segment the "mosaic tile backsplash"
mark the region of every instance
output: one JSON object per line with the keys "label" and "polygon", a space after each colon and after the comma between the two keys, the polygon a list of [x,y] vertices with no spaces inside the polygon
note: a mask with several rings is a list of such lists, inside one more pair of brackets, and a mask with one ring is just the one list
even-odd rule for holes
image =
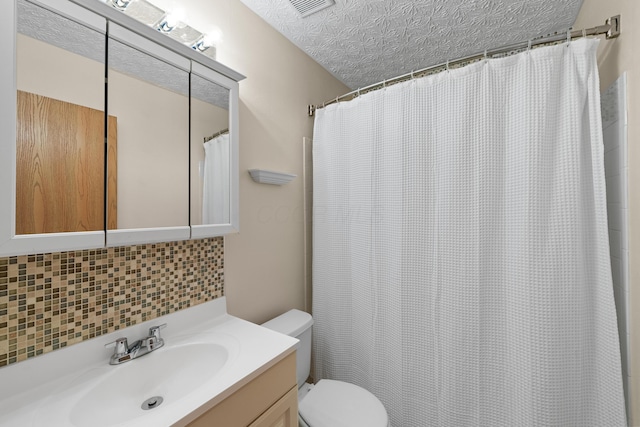
{"label": "mosaic tile backsplash", "polygon": [[101,335],[220,297],[224,295],[224,239],[219,238],[56,253],[0,258],[0,366],[11,364]]}

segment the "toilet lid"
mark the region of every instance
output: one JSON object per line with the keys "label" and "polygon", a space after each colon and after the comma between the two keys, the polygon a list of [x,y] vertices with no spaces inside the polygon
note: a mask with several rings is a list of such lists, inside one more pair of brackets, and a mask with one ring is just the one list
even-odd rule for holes
{"label": "toilet lid", "polygon": [[388,421],[386,410],[380,401],[370,392],[358,386],[340,381],[328,380],[320,380],[299,403],[299,414],[310,427],[387,427]]}

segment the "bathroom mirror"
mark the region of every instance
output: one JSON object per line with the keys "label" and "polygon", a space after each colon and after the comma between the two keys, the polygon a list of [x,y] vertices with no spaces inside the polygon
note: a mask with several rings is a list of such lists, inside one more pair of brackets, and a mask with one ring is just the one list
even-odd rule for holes
{"label": "bathroom mirror", "polygon": [[[0,206],[0,253],[7,251],[29,252],[47,248],[95,247],[104,245],[105,204],[104,135],[105,122],[104,97],[105,19],[71,4],[63,11],[54,12],[37,4],[22,0],[10,3],[5,15],[14,22],[2,22],[2,50],[4,59],[0,71],[3,95],[0,149]],[[83,24],[78,23],[72,16],[81,16]]]}
{"label": "bathroom mirror", "polygon": [[191,226],[193,238],[224,234],[236,230],[238,222],[238,160],[237,83],[232,80],[195,63],[191,73]]}
{"label": "bathroom mirror", "polygon": [[[27,234],[98,231],[104,230],[105,211],[104,207],[104,98],[103,81],[105,52],[104,34],[26,1],[19,1],[17,18],[18,26],[16,52],[17,92],[16,165],[16,234]],[[77,43],[76,38],[83,40],[82,44]],[[116,145],[115,135],[111,142]]]}
{"label": "bathroom mirror", "polygon": [[191,225],[216,224],[228,224],[230,220],[230,203],[229,199],[230,191],[229,169],[230,165],[229,110],[229,89],[196,74],[191,74],[191,81],[192,94],[191,99]]}
{"label": "bathroom mirror", "polygon": [[117,214],[117,226],[106,229],[108,245],[137,242],[138,238],[130,231],[156,229],[156,237],[169,231],[175,239],[189,239],[189,61],[160,46],[146,46],[146,40],[119,26],[109,25],[107,87],[108,98],[107,107],[109,114],[117,118],[118,153],[109,152],[107,163],[108,169],[118,169],[117,182],[108,187],[109,193],[117,191],[117,209],[110,209],[109,214]]}
{"label": "bathroom mirror", "polygon": [[[100,231],[104,229],[104,119],[104,92],[102,88],[104,69],[104,34],[25,1],[18,1],[18,30],[16,47],[17,95],[16,158],[16,234],[30,234],[87,231]],[[75,40],[76,36],[84,41],[80,46]]]}
{"label": "bathroom mirror", "polygon": [[[238,81],[245,77],[150,27],[137,21],[106,3],[93,0],[8,0],[0,17],[0,48],[5,59],[0,64],[0,92],[8,95],[0,99],[0,256],[38,253],[217,236],[238,230]],[[222,132],[228,130],[228,161],[214,171],[228,170],[227,182],[218,187],[226,190],[215,194],[220,213],[213,219],[203,215],[204,189],[204,136]],[[192,147],[199,138],[198,151]]]}

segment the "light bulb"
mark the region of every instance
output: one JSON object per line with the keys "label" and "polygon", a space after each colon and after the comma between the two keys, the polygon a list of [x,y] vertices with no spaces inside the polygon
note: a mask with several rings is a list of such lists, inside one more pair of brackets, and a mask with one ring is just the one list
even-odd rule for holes
{"label": "light bulb", "polygon": [[167,33],[171,31],[175,28],[181,28],[185,26],[186,16],[186,12],[181,8],[178,8],[166,13],[157,26],[157,28],[159,31]]}
{"label": "light bulb", "polygon": [[112,6],[122,11],[123,11],[129,6],[132,1],[133,0],[109,0],[112,5]]}
{"label": "light bulb", "polygon": [[217,46],[222,43],[223,36],[223,32],[217,27],[213,27],[204,35],[203,40],[204,44],[208,46],[208,47],[213,46]]}
{"label": "light bulb", "polygon": [[215,27],[205,34],[195,42],[192,46],[193,49],[202,52],[213,46],[218,46],[222,41],[222,32],[219,28]]}

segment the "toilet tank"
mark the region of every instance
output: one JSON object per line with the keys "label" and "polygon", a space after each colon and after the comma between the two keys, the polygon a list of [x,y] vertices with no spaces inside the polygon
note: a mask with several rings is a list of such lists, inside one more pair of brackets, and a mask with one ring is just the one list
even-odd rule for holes
{"label": "toilet tank", "polygon": [[296,349],[297,353],[296,357],[297,377],[298,387],[302,386],[308,378],[310,373],[312,326],[314,321],[309,313],[293,309],[261,325],[267,328],[290,336],[296,338],[300,341]]}

